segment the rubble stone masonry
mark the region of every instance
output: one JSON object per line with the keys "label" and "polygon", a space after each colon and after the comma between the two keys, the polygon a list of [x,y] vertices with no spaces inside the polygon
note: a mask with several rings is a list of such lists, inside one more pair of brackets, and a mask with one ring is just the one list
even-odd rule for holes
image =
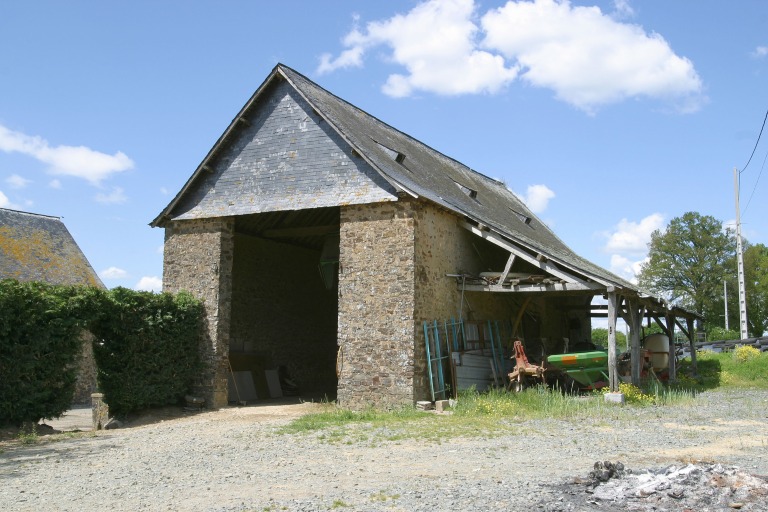
{"label": "rubble stone masonry", "polygon": [[[483,270],[483,263],[503,267],[507,257],[461,227],[457,216],[429,203],[409,199],[397,202],[343,207],[341,213],[338,340],[340,347],[339,403],[345,407],[388,407],[412,405],[416,400],[430,400],[423,322],[459,317],[461,294],[456,279],[446,275],[464,272],[477,273]],[[465,295],[464,317],[472,315],[479,319],[499,319],[509,317],[510,305],[506,298],[483,293]],[[482,250],[484,261],[477,255]]]}
{"label": "rubble stone masonry", "polygon": [[339,375],[337,399],[342,407],[359,408],[370,406],[389,408],[414,404],[414,202],[408,201],[347,206],[341,208],[338,331],[339,354],[337,368]]}
{"label": "rubble stone masonry", "polygon": [[163,281],[164,291],[174,293],[185,290],[204,301],[206,314],[205,319],[206,326],[201,342],[201,356],[208,369],[201,374],[193,393],[205,398],[207,408],[219,408],[227,405],[227,358],[229,350],[229,328],[231,312],[233,253],[234,247],[234,217],[209,219],[174,221],[166,225],[165,236]]}

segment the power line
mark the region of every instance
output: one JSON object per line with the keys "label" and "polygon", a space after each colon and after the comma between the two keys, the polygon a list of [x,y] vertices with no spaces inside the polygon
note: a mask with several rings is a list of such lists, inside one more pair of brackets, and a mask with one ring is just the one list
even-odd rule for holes
{"label": "power line", "polygon": [[762,164],[761,168],[756,181],[753,188],[748,200],[741,214],[745,214],[750,204],[755,192],[766,163],[768,160],[768,152],[767,152]]}
{"label": "power line", "polygon": [[763,121],[762,126],[755,145],[751,154],[748,161],[747,162],[740,172],[744,172],[748,166],[752,159],[760,141],[762,133],[766,123],[766,120],[768,120],[768,110],[766,110],[766,114]]}

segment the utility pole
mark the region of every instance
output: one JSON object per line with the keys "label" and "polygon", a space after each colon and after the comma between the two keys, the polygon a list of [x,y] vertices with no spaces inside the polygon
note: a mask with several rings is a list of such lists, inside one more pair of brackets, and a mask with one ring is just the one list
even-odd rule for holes
{"label": "utility pole", "polygon": [[740,314],[740,336],[742,340],[748,338],[745,283],[744,264],[743,259],[740,214],[739,197],[739,171],[734,167],[735,200],[736,208],[736,234],[737,250],[738,280],[739,308]]}
{"label": "utility pole", "polygon": [[724,302],[725,310],[724,314],[725,318],[725,330],[728,331],[729,329],[728,309],[727,294],[727,282],[728,281],[724,280]]}

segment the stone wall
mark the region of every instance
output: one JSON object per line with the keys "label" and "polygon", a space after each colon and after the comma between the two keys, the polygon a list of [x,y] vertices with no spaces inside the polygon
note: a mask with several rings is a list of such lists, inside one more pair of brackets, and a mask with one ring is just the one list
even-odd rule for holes
{"label": "stone wall", "polygon": [[[411,405],[414,401],[429,399],[429,392],[423,322],[460,317],[461,292],[456,280],[445,275],[464,271],[476,274],[490,266],[503,268],[508,255],[459,226],[457,216],[429,203],[413,200],[402,200],[395,204],[375,204],[342,208],[338,338],[343,359],[338,391],[339,402],[346,407]],[[476,320],[509,319],[512,307],[511,299],[502,294],[475,293],[466,295],[462,315]]]}
{"label": "stone wall", "polygon": [[461,227],[457,215],[428,203],[419,203],[416,218],[415,243],[416,278],[415,301],[415,374],[414,393],[417,400],[426,400],[430,398],[423,321],[444,320],[452,318],[478,321],[487,320],[508,320],[514,308],[512,298],[504,294],[478,293],[465,293],[463,302],[458,280],[446,276],[450,274],[468,273],[476,275],[483,271],[502,271],[509,254]]}
{"label": "stone wall", "polygon": [[165,235],[163,279],[164,291],[174,293],[185,290],[202,300],[205,306],[205,328],[201,341],[201,354],[208,369],[201,374],[193,392],[205,398],[207,407],[218,408],[227,405],[227,365],[226,360],[229,350],[229,329],[231,312],[233,251],[234,247],[234,219],[230,217],[170,222],[166,227]]}
{"label": "stone wall", "polygon": [[89,332],[83,331],[81,335],[81,340],[82,344],[81,353],[77,363],[78,367],[78,371],[73,400],[73,405],[91,405],[91,394],[96,391],[97,381],[97,368],[93,352],[93,335]]}
{"label": "stone wall", "polygon": [[340,372],[338,386],[338,401],[343,407],[360,408],[370,405],[383,408],[412,405],[414,400],[414,205],[410,200],[396,203],[381,203],[341,207],[338,336],[340,351]]}

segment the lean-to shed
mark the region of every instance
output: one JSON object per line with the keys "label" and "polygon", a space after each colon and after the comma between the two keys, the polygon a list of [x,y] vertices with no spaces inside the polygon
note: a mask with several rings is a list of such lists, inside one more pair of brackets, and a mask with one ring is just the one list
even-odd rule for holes
{"label": "lean-to shed", "polygon": [[150,224],[165,229],[163,284],[166,291],[188,290],[205,300],[208,332],[202,345],[210,371],[201,377],[199,390],[215,408],[228,403],[227,377],[233,362],[286,370],[304,393],[338,399],[343,406],[395,406],[429,398],[423,322],[463,315],[478,319],[511,319],[526,338],[536,339],[555,352],[567,337],[572,343],[590,340],[593,296],[609,297],[609,322],[622,313],[637,327],[644,316],[653,315],[666,323],[671,309],[660,300],[645,296],[630,283],[575,254],[502,183],[482,175],[330,93],[293,69],[279,63],[254,93],[172,201]]}

